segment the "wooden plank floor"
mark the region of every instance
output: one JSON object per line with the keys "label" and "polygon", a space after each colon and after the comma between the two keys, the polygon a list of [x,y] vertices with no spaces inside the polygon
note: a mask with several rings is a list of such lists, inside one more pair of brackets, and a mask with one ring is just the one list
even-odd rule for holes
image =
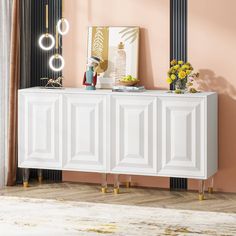
{"label": "wooden plank floor", "polygon": [[7,187],[0,190],[0,195],[9,196],[25,197],[47,199],[54,199],[62,201],[71,201],[94,202],[109,204],[115,204],[130,205],[143,206],[182,209],[206,211],[227,212],[236,213],[236,194],[222,193],[206,194],[206,200],[202,201],[198,201],[198,192],[172,191],[160,189],[140,188],[121,188],[121,193],[118,195],[114,195],[110,186],[108,193],[104,194],[100,193],[100,185],[95,185],[85,184],[69,183],[63,182],[65,183],[47,183],[41,184],[35,183],[31,184],[29,188],[23,188],[21,185],[12,187]]}

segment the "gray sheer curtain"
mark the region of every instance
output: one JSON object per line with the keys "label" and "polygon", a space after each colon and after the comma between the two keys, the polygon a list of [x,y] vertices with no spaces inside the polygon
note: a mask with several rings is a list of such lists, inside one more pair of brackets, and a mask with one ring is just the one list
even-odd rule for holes
{"label": "gray sheer curtain", "polygon": [[6,183],[7,168],[8,164],[7,158],[8,154],[7,142],[8,138],[8,116],[9,96],[9,92],[10,70],[10,52],[11,30],[12,8],[12,0],[1,0],[0,3],[0,62],[0,187],[4,186]]}

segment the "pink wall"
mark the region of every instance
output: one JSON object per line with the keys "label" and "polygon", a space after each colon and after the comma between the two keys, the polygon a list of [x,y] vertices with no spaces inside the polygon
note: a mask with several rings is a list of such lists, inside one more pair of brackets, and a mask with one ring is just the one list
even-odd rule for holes
{"label": "pink wall", "polygon": [[[235,60],[236,56],[236,0],[230,0],[225,1],[221,0],[189,0],[189,10],[188,27],[189,25],[188,49],[189,59],[195,67],[202,74],[198,82],[200,89],[216,91],[219,93],[219,171],[215,177],[215,184],[217,191],[236,192],[236,64]],[[190,181],[189,188],[196,188],[196,181]]]}
{"label": "pink wall", "polygon": [[143,83],[149,88],[154,88],[167,87],[165,80],[166,76],[166,72],[169,62],[169,0],[104,0],[65,0],[65,15],[70,23],[70,33],[63,38],[63,48],[66,64],[64,71],[65,81],[65,86],[73,86],[80,87],[82,84],[82,79],[86,64],[87,50],[87,27],[93,25],[127,26],[141,26],[139,77]]}
{"label": "pink wall", "polygon": [[[236,192],[236,80],[236,68],[235,64],[236,46],[236,21],[233,20],[236,13],[236,0],[230,0],[224,1],[220,0],[189,0],[189,17],[188,21],[189,31],[188,49],[189,59],[195,67],[201,74],[199,81],[200,88],[204,90],[213,90],[219,92],[219,171],[215,177],[215,185],[218,191]],[[71,29],[69,34],[63,39],[63,50],[66,62],[66,66],[64,72],[66,86],[80,87],[86,62],[87,34],[87,27],[91,25],[111,25],[115,26],[124,25],[136,25],[141,27],[140,57],[139,74],[143,84],[148,88],[162,88],[167,87],[165,81],[169,58],[169,0],[66,0],[65,9],[65,15],[70,22]],[[100,175],[96,174],[69,172],[63,172],[63,179],[67,181],[96,182],[100,181]],[[168,178],[164,178],[144,177],[134,177],[134,182],[138,185],[168,187]],[[190,179],[189,184],[190,189],[197,189],[197,181],[191,180]]]}
{"label": "pink wall", "polygon": [[[87,27],[93,25],[128,26],[141,26],[139,77],[144,85],[149,89],[158,88],[167,88],[168,86],[165,81],[166,75],[166,71],[169,65],[169,0],[82,0],[65,0],[65,17],[70,21],[70,33],[63,38],[63,51],[66,63],[64,71],[65,80],[64,81],[65,86],[78,87],[82,86],[82,79],[86,64],[87,48]],[[100,179],[100,175],[94,174],[70,172],[63,172],[63,180],[68,181],[95,182]],[[156,178],[135,176],[134,181],[137,185],[167,187],[169,182],[168,178]]]}

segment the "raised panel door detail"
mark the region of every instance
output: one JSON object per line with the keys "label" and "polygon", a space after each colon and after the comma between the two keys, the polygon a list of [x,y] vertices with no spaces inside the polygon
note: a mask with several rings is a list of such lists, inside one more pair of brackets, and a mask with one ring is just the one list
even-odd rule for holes
{"label": "raised panel door detail", "polygon": [[19,144],[20,148],[19,157],[19,165],[22,167],[47,168],[61,168],[62,163],[61,158],[60,146],[61,128],[60,118],[61,114],[61,102],[60,95],[54,94],[47,94],[45,97],[37,93],[33,94],[28,94],[20,96],[19,123]]}
{"label": "raised panel door detail", "polygon": [[84,94],[77,95],[69,94],[64,96],[64,101],[65,107],[64,117],[65,117],[64,121],[66,133],[65,138],[65,150],[64,154],[65,158],[63,168],[66,169],[72,169],[84,171],[106,171],[106,134],[107,126],[106,119],[107,121],[106,112],[106,96],[102,95],[82,95]]}
{"label": "raised panel door detail", "polygon": [[174,98],[164,98],[158,98],[158,121],[160,131],[158,137],[158,174],[163,176],[194,177],[204,177],[205,173],[204,170],[206,154],[205,153],[205,122],[204,111],[205,107],[204,98]]}
{"label": "raised panel door detail", "polygon": [[125,96],[113,96],[111,104],[111,143],[112,141],[111,150],[111,170],[112,172],[140,174],[147,174],[147,175],[156,173],[156,164],[157,160],[156,149],[156,98],[151,97]]}

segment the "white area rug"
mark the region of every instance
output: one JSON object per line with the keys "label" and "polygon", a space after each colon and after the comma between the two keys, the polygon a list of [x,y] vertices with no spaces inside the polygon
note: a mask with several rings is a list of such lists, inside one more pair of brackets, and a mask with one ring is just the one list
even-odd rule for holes
{"label": "white area rug", "polygon": [[181,210],[130,206],[76,202],[67,202],[52,200],[32,199],[0,196],[0,236],[16,235],[31,236],[37,235],[54,236],[68,235],[87,236],[109,235],[130,236],[148,236],[169,235],[173,236],[182,235],[205,235],[203,236],[214,235],[230,236],[236,235],[236,214],[205,212]]}

